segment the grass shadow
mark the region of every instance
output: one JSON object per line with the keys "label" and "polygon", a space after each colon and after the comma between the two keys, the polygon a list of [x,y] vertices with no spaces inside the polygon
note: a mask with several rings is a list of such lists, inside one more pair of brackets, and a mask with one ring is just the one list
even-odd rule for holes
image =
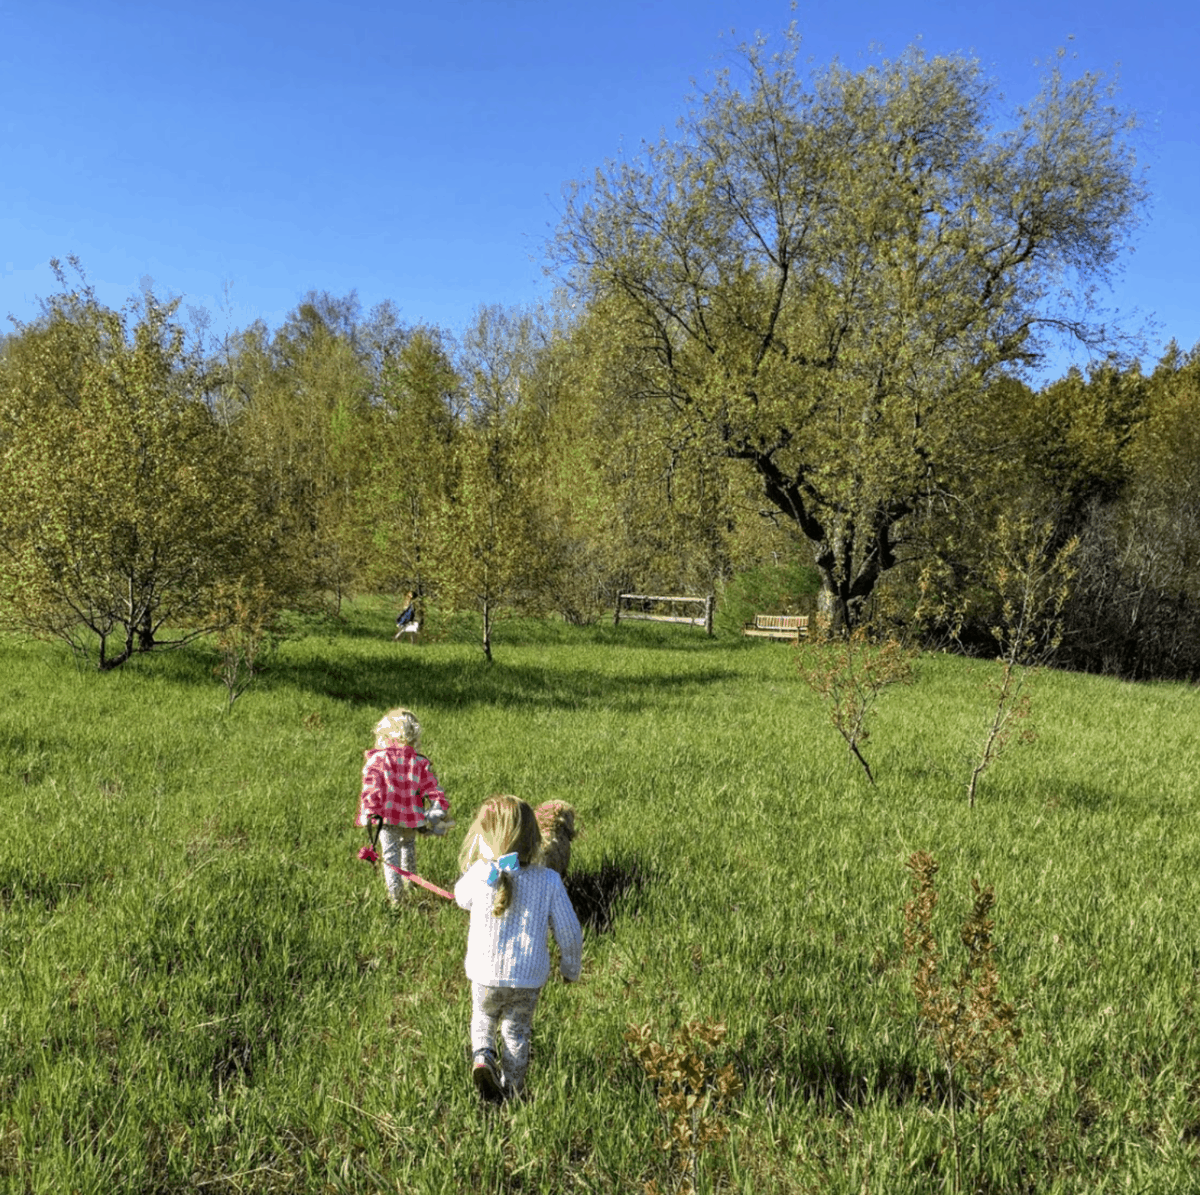
{"label": "grass shadow", "polygon": [[747,1092],[754,1092],[768,1103],[796,1098],[830,1113],[853,1110],[873,1100],[885,1099],[898,1106],[917,1096],[922,1080],[915,1056],[902,1052],[895,1056],[867,1058],[852,1046],[837,1023],[814,1024],[795,1009],[791,1015],[775,1019],[759,1032],[750,1032],[736,1045],[735,1064]]}
{"label": "grass shadow", "polygon": [[639,910],[638,896],[651,878],[649,870],[637,859],[603,857],[599,865],[588,870],[569,873],[565,881],[565,886],[582,927],[594,933],[605,933],[612,929],[617,913],[624,912],[636,916]]}
{"label": "grass shadow", "polygon": [[1060,786],[1047,796],[1047,805],[1052,808],[1063,808],[1091,813],[1095,813],[1110,808],[1116,798],[1115,794],[1108,789],[1086,782],[1074,781]]}

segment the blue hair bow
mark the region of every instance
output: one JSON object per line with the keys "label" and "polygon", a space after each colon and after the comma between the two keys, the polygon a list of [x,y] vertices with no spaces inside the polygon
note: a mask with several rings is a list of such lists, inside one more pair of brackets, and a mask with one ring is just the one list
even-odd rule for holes
{"label": "blue hair bow", "polygon": [[494,887],[498,882],[502,871],[515,872],[519,871],[519,860],[516,851],[501,857],[490,866],[486,879],[488,886]]}

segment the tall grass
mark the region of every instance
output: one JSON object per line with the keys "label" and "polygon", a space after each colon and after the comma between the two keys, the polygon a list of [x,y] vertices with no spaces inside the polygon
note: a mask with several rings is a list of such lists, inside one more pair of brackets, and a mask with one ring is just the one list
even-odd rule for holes
{"label": "tall grass", "polygon": [[[1200,737],[1193,690],[1045,673],[1033,698],[1039,741],[1005,755],[968,810],[964,789],[987,715],[989,663],[925,656],[914,686],[882,696],[871,733],[872,789],[797,672],[792,648],[647,625],[580,629],[528,622],[501,627],[491,668],[466,630],[417,646],[391,642],[391,610],[362,600],[338,623],[308,622],[231,711],[205,649],[145,660],[112,676],[78,672],[58,649],[5,639],[0,654],[0,1186],[7,1191],[638,1191],[648,1180],[670,1189],[654,1095],[623,1037],[631,1022],[668,1034],[693,1018],[726,1022],[725,1052],[745,1086],[729,1116],[730,1138],[703,1160],[702,1190],[924,1192],[951,1188],[947,1110],[921,1076],[928,1064],[903,949],[906,859],[924,849],[940,862],[937,925],[947,966],[962,953],[956,930],[972,908],[971,877],[995,886],[995,965],[1022,1029],[1016,1090],[984,1125],[971,1190],[1036,1192],[1195,1189],[1200,1135],[1198,784]],[[414,706],[460,827],[489,792],[571,800],[580,813],[572,890],[587,922],[583,983],[548,986],[537,1014],[529,1102],[487,1113],[468,1082],[464,913],[425,893],[390,911],[379,878],[354,857],[362,835],[352,827],[362,755],[378,712],[400,701]],[[450,887],[457,842],[422,840],[421,873]]]}

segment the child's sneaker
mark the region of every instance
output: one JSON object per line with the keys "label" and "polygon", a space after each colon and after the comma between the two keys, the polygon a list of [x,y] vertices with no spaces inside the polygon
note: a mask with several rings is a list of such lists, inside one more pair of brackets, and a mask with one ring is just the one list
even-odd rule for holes
{"label": "child's sneaker", "polygon": [[473,1081],[481,1096],[486,1100],[493,1102],[502,1101],[504,1094],[501,1075],[493,1050],[484,1049],[474,1053],[473,1070]]}

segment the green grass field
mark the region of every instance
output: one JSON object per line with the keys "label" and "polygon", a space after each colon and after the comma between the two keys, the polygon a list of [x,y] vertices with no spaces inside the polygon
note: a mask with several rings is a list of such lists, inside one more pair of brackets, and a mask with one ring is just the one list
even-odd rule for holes
{"label": "green grass field", "polygon": [[[725,1117],[731,1135],[700,1158],[701,1190],[759,1192],[1174,1192],[1200,1189],[1200,830],[1200,728],[1195,690],[1045,673],[1034,691],[1037,743],[1012,749],[983,779],[977,808],[967,809],[964,786],[988,716],[989,663],[927,655],[912,686],[883,694],[866,751],[880,783],[872,789],[797,673],[793,648],[646,624],[582,629],[532,622],[501,625],[491,669],[465,631],[417,646],[391,643],[391,608],[363,599],[339,623],[311,621],[230,712],[205,649],[143,659],[111,676],[78,670],[59,648],[4,639],[0,657],[0,1190],[15,1192],[618,1192],[676,1188],[652,1088],[623,1038],[628,1025],[649,1023],[663,1043],[684,1021],[713,1018],[729,1026],[717,1061],[733,1063],[745,1087]],[[528,1103],[485,1111],[468,1082],[464,913],[432,894],[387,908],[380,877],[355,858],[365,836],[353,826],[361,758],[378,714],[397,703],[413,705],[461,831],[488,793],[571,800],[580,812],[572,890],[587,919],[583,982],[548,985],[537,1014]],[[996,888],[996,966],[1022,1032],[1010,1091],[982,1127],[922,1078],[935,1058],[919,1026],[903,945],[908,856],[920,849],[940,861],[938,931],[947,969],[957,968],[973,877]],[[419,868],[433,883],[452,886],[459,840],[420,843]]]}

